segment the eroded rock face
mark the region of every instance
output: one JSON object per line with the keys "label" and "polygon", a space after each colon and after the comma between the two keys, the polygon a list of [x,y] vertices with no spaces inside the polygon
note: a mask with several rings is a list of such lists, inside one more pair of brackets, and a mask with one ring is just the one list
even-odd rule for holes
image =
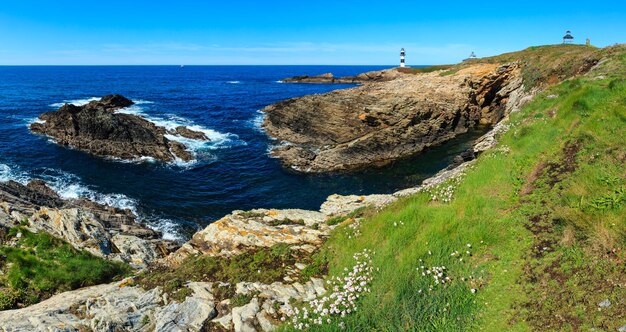
{"label": "eroded rock face", "polygon": [[[83,106],[77,106],[70,104],[66,104],[57,111],[44,113],[38,118],[42,121],[30,124],[30,129],[34,132],[52,137],[56,143],[78,149],[99,156],[133,160],[143,157],[149,157],[166,162],[181,159],[185,161],[193,160],[193,156],[182,143],[168,139],[165,135],[169,133],[165,129],[137,115],[117,113],[116,110],[133,105],[132,101],[120,95],[108,95],[97,101],[93,101]],[[178,127],[172,134],[192,139],[208,140],[204,134],[184,127]]]}
{"label": "eroded rock face", "polygon": [[34,231],[43,231],[67,241],[77,249],[86,250],[98,256],[113,259],[118,259],[139,267],[144,266],[167,255],[177,248],[176,244],[169,241],[161,240],[161,234],[136,221],[133,212],[100,204],[84,199],[77,199],[65,200],[61,198],[41,180],[33,180],[25,186],[19,183],[12,181],[0,184],[0,224],[9,227],[26,223],[29,228]]}
{"label": "eroded rock face", "polygon": [[271,247],[278,244],[288,244],[295,248],[307,251],[311,251],[322,244],[324,238],[328,235],[329,227],[325,224],[326,216],[320,212],[301,210],[272,210],[259,209],[246,212],[236,211],[209,225],[203,230],[198,232],[178,250],[167,258],[174,265],[181,263],[187,257],[195,255],[228,256],[240,254],[251,248],[260,247]]}
{"label": "eroded rock face", "polygon": [[428,147],[441,143],[467,131],[478,124],[494,124],[505,115],[509,95],[521,88],[520,70],[516,65],[505,65],[501,66],[484,64],[471,66],[451,75],[442,75],[438,72],[417,75],[403,74],[389,81],[367,84],[355,88],[285,100],[265,108],[266,116],[264,126],[269,135],[285,143],[273,150],[272,154],[280,158],[286,166],[302,172],[318,172],[348,170],[386,164],[396,159],[413,155]]}
{"label": "eroded rock face", "polygon": [[20,331],[170,331],[198,332],[203,331],[274,331],[281,322],[280,318],[293,309],[291,302],[309,300],[326,293],[322,279],[311,278],[308,282],[288,284],[278,282],[271,284],[264,284],[256,282],[243,282],[236,285],[236,295],[254,295],[249,302],[238,307],[230,307],[230,298],[217,303],[213,293],[215,284],[206,282],[190,282],[183,286],[190,289],[190,295],[180,302],[168,300],[161,288],[146,290],[133,285],[132,279],[70,291],[59,294],[39,303],[25,308],[0,312],[0,331],[10,332]]}

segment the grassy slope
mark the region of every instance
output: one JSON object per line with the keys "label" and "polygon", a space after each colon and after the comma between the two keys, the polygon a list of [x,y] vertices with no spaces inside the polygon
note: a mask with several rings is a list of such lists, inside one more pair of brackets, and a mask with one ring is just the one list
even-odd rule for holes
{"label": "grassy slope", "polygon": [[[348,331],[397,331],[404,330],[437,331],[484,330],[490,331],[565,330],[588,330],[592,327],[612,331],[626,323],[626,255],[623,250],[626,240],[626,176],[623,165],[626,159],[625,137],[626,113],[626,51],[624,46],[604,51],[612,59],[600,66],[605,75],[605,79],[581,78],[564,82],[542,93],[521,111],[511,116],[512,129],[502,137],[497,148],[482,155],[458,186],[450,203],[431,202],[426,192],[405,199],[362,221],[361,236],[349,238],[346,226],[339,227],[324,247],[325,254],[331,258],[330,275],[339,275],[353,264],[352,254],[366,248],[375,250],[374,267],[381,269],[375,274],[371,293],[360,299],[359,310],[345,318]],[[420,265],[431,266],[446,265],[453,282],[446,287],[434,285],[417,270]],[[315,326],[314,331],[337,331],[338,325]],[[453,251],[465,252],[471,243],[471,256],[450,256]],[[608,298],[612,303],[608,308],[599,309],[598,302]],[[393,226],[395,221],[403,221],[404,225]]]}
{"label": "grassy slope", "polygon": [[127,265],[98,258],[87,252],[74,249],[70,244],[42,232],[34,233],[15,227],[4,233],[0,228],[0,310],[12,309],[36,303],[57,293],[82,287],[105,283],[129,273],[130,269]]}

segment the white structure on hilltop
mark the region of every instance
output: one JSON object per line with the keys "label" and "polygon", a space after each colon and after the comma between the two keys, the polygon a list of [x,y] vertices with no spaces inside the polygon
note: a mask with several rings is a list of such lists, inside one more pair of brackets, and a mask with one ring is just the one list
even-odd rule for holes
{"label": "white structure on hilltop", "polygon": [[404,68],[405,66],[405,51],[403,47],[400,52],[400,67]]}
{"label": "white structure on hilltop", "polygon": [[566,31],[566,35],[563,38],[563,44],[572,44],[574,40],[574,38],[571,34],[571,31],[567,30],[569,31]]}

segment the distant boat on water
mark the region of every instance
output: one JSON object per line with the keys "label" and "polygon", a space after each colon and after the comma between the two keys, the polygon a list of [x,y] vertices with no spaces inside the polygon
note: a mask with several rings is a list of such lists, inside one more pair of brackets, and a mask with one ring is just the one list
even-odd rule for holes
{"label": "distant boat on water", "polygon": [[184,65],[180,65],[180,68],[184,68]]}

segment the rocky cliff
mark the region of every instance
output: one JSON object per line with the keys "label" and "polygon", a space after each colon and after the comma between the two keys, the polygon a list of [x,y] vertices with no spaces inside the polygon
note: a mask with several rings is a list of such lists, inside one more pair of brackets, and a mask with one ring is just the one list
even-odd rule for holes
{"label": "rocky cliff", "polygon": [[477,64],[462,69],[450,75],[438,72],[415,75],[398,73],[389,80],[380,82],[376,80],[359,87],[286,100],[267,107],[263,110],[267,115],[264,122],[264,127],[268,134],[283,143],[273,150],[272,154],[280,158],[285,165],[302,172],[319,172],[348,170],[376,165],[384,165],[397,159],[413,155],[429,147],[446,141],[480,124],[493,125],[501,119],[522,91],[521,71],[517,64]]}
{"label": "rocky cliff", "polygon": [[85,151],[98,156],[111,157],[129,160],[133,160],[143,157],[149,157],[168,162],[177,159],[188,161],[192,160],[193,156],[182,143],[167,138],[166,134],[199,140],[209,140],[204,134],[182,126],[169,131],[137,115],[120,113],[115,111],[135,104],[130,100],[120,95],[108,95],[97,101],[93,101],[83,106],[77,106],[70,104],[66,104],[57,111],[44,113],[39,118],[40,122],[32,123],[30,128],[33,132],[51,136],[56,143]]}

